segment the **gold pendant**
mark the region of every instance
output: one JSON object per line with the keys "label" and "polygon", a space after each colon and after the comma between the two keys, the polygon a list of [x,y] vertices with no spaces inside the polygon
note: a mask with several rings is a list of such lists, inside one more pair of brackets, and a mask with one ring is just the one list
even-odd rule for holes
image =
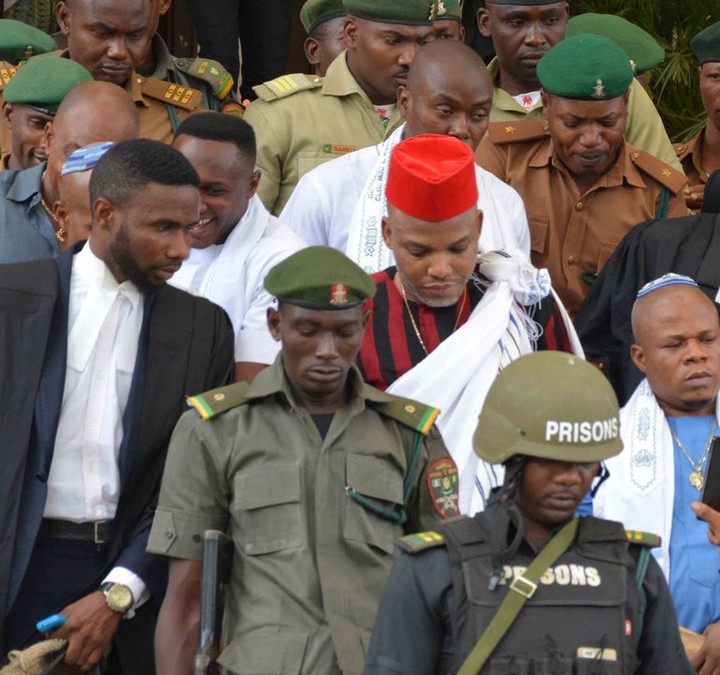
{"label": "gold pendant", "polygon": [[704,482],[704,478],[702,474],[699,470],[696,470],[690,474],[689,480],[691,485],[699,491],[703,490]]}

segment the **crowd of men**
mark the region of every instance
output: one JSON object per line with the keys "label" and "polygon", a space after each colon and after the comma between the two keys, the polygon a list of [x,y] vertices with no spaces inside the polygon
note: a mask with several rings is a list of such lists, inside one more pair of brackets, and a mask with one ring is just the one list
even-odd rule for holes
{"label": "crowd of men", "polygon": [[[306,0],[301,12],[310,74],[286,74],[239,90],[230,73],[202,49],[203,35],[218,34],[200,3],[192,3],[202,47],[197,59],[175,58],[156,30],[171,0],[60,0],[56,13],[64,44],[20,21],[0,19],[0,396],[0,637],[1,673],[89,672],[112,675],[196,675],[195,652],[219,591],[224,606],[222,635],[210,645],[214,666],[231,675],[429,675],[437,673],[720,673],[720,513],[709,506],[710,466],[720,467],[720,238],[720,23],[714,15],[691,42],[708,122],[691,142],[673,146],[644,85],[665,54],[653,37],[617,15],[571,15],[566,0],[483,0],[476,14],[477,34],[492,40],[495,55],[488,64],[464,42],[467,0]],[[229,537],[231,565],[227,578],[205,587],[203,537],[209,529]],[[236,56],[239,20],[228,8],[226,51]],[[245,48],[263,42],[244,26],[240,31]]]}

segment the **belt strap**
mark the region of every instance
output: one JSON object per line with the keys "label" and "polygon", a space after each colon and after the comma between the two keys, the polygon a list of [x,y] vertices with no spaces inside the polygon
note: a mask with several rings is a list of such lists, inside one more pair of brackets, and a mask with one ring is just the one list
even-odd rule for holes
{"label": "belt strap", "polygon": [[539,580],[545,572],[567,549],[577,533],[579,519],[575,516],[555,535],[535,558],[523,575],[514,579],[507,594],[490,623],[459,670],[457,675],[477,675],[510,627],[525,603],[535,592]]}
{"label": "belt strap", "polygon": [[43,533],[50,538],[74,541],[88,541],[97,544],[101,544],[108,543],[112,537],[114,529],[114,520],[105,520],[81,523],[76,523],[69,521],[50,519],[43,519],[42,524]]}

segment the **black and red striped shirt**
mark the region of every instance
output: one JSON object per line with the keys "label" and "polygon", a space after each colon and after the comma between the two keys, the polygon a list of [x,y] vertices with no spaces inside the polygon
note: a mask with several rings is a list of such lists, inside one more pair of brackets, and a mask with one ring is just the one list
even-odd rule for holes
{"label": "black and red striped shirt", "polygon": [[[366,382],[383,390],[425,358],[426,354],[417,336],[406,305],[400,292],[394,282],[395,266],[371,275],[378,289],[374,299],[368,301],[366,306],[370,314],[362,346],[357,358],[357,363]],[[469,318],[472,311],[484,296],[484,290],[470,280],[467,285],[467,293],[464,303],[462,295],[455,305],[437,308],[414,302],[407,301],[427,351],[431,352]],[[551,295],[532,307],[532,319],[543,328],[537,346],[537,350],[554,350],[571,352],[571,344],[557,304]]]}

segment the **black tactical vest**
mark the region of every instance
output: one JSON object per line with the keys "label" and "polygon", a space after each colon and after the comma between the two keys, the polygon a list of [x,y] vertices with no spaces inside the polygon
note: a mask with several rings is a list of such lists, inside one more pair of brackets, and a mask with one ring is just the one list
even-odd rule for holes
{"label": "black tactical vest", "polygon": [[[644,608],[645,599],[635,581],[636,561],[630,553],[625,531],[619,523],[589,517],[581,519],[576,540],[542,577],[533,596],[526,603],[482,670],[482,675],[631,675],[638,666],[636,652],[641,630],[639,617]],[[490,521],[487,513],[474,518],[468,518],[440,525],[450,555],[454,591],[453,632],[455,651],[454,673],[458,670],[492,619],[508,591],[513,578],[522,574],[534,557],[524,545],[504,569],[504,577],[494,592],[487,589],[491,570]]]}

